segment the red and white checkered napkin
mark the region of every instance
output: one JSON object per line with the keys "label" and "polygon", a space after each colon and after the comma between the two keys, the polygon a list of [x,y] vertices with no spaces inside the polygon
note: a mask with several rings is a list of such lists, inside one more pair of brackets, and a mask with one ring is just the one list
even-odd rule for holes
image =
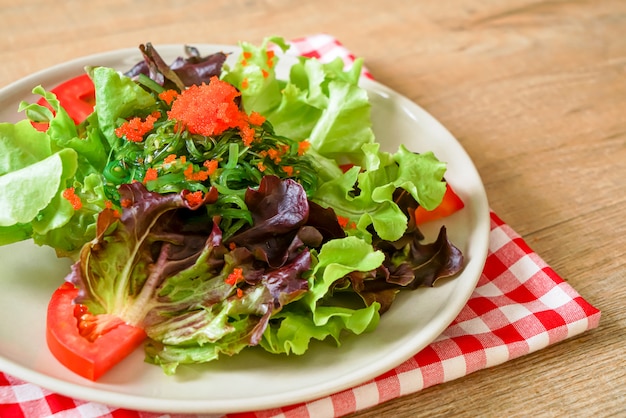
{"label": "red and white checkered napkin", "polygon": [[[315,401],[269,410],[228,415],[224,418],[288,417],[337,417],[370,407],[395,398],[427,388],[541,349],[549,345],[596,327],[600,319],[600,311],[586,301],[532,250],[520,236],[492,212],[489,251],[484,271],[469,301],[455,320],[434,342],[401,365],[364,384]],[[0,372],[0,417],[129,418],[156,418],[164,415],[146,412],[131,411],[64,397]],[[318,35],[293,41],[293,52],[308,56],[314,56],[326,61],[341,56],[348,65],[354,58],[338,41],[327,35]],[[165,415],[169,417],[192,417],[188,415]]]}

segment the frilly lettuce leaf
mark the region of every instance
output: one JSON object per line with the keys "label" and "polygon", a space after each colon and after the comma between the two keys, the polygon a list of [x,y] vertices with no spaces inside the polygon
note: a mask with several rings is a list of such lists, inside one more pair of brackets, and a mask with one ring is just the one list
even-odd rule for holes
{"label": "frilly lettuce leaf", "polygon": [[[88,123],[77,126],[61,106],[55,95],[38,86],[33,89],[33,93],[40,95],[50,104],[52,110],[38,104],[21,103],[18,110],[26,112],[27,119],[14,124],[0,124],[0,226],[1,234],[0,245],[32,238],[38,245],[50,245],[61,255],[72,256],[83,244],[94,237],[96,215],[107,205],[100,173],[108,159],[108,147],[96,129]],[[83,204],[77,209],[62,195],[67,188],[72,188]],[[45,123],[49,126],[44,133],[34,128],[31,122]]]}
{"label": "frilly lettuce leaf", "polygon": [[387,154],[378,150],[379,144],[363,145],[365,167],[354,166],[343,174],[321,184],[312,199],[325,207],[332,207],[338,214],[355,222],[359,235],[369,240],[371,235],[367,228],[372,225],[376,233],[384,240],[394,241],[400,238],[406,230],[408,220],[407,216],[396,204],[393,196],[397,189],[405,190],[422,206],[431,209],[437,206],[445,192],[445,182],[442,181],[446,166],[430,152],[421,154],[414,153],[401,146],[396,154]]}
{"label": "frilly lettuce leaf", "polygon": [[273,44],[285,51],[289,48],[281,37],[272,37],[267,39],[258,47],[245,43],[241,44],[243,52],[236,64],[231,67],[225,67],[222,77],[242,91],[242,101],[247,112],[256,111],[264,115],[273,126],[277,134],[300,141],[309,140],[312,149],[325,158],[338,158],[359,162],[363,156],[360,150],[362,145],[375,142],[370,119],[371,108],[366,91],[358,85],[362,62],[359,58],[349,70],[345,72],[343,61],[339,58],[329,63],[324,63],[304,57],[299,57],[291,68],[288,80],[279,80],[276,76],[276,58],[271,51],[268,45]]}
{"label": "frilly lettuce leaf", "polygon": [[142,53],[144,60],[137,63],[129,70],[123,74],[138,81],[142,75],[149,77],[158,85],[166,89],[172,88],[180,90],[187,86],[204,83],[209,83],[211,77],[220,75],[222,66],[228,56],[224,52],[219,52],[203,57],[196,48],[186,45],[185,48],[186,57],[179,56],[172,63],[168,65],[150,42],[138,46]]}
{"label": "frilly lettuce leaf", "polygon": [[245,42],[239,43],[242,51],[236,63],[232,66],[224,65],[221,78],[232,84],[240,90],[242,102],[247,113],[255,111],[267,117],[269,113],[278,106],[281,100],[281,91],[284,86],[283,82],[276,78],[276,64],[278,59],[268,47],[271,43],[285,52],[289,47],[282,37],[268,37],[258,46]]}
{"label": "frilly lettuce leaf", "polygon": [[321,249],[309,280],[310,289],[301,300],[287,306],[279,313],[272,317],[272,321],[265,333],[261,344],[268,352],[302,354],[307,350],[312,339],[323,340],[330,336],[339,344],[341,334],[349,332],[357,335],[371,330],[377,326],[380,317],[378,311],[380,305],[375,302],[366,306],[354,308],[331,298],[333,293],[331,289],[336,282],[352,272],[366,272],[377,269],[384,261],[385,255],[357,237],[347,237],[328,241]]}

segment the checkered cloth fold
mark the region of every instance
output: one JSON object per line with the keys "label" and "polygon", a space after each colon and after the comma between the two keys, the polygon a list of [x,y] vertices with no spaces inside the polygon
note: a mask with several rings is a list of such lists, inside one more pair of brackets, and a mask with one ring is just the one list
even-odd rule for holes
{"label": "checkered cloth fold", "polygon": [[[476,288],[466,305],[454,321],[435,341],[399,366],[376,378],[350,389],[313,401],[270,410],[228,414],[224,418],[299,417],[336,417],[346,415],[422,389],[458,378],[478,370],[494,366],[540,349],[598,326],[601,312],[586,301],[530,248],[524,240],[492,211],[489,250],[485,266]],[[128,410],[75,399],[60,395],[0,372],[0,417],[118,418],[195,417],[200,415],[161,414]],[[293,40],[291,52],[328,61],[340,56],[348,66],[354,61],[354,56],[334,38],[328,35],[321,34]],[[363,68],[363,76],[372,76]]]}

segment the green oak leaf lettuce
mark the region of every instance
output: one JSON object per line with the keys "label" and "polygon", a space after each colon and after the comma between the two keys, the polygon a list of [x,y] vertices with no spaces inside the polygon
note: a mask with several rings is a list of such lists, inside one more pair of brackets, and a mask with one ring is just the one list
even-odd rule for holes
{"label": "green oak leaf lettuce", "polygon": [[371,109],[366,90],[358,86],[358,82],[363,60],[356,60],[350,70],[345,71],[343,61],[339,58],[329,63],[324,63],[304,57],[299,57],[291,67],[288,80],[277,79],[275,69],[275,58],[270,51],[270,56],[273,64],[268,66],[268,50],[270,42],[285,51],[287,47],[281,37],[268,38],[260,47],[241,42],[242,56],[233,67],[226,66],[222,78],[242,90],[242,100],[247,111],[256,111],[264,115],[274,127],[276,133],[299,141],[308,140],[315,152],[325,158],[340,158],[358,162],[363,157],[360,149],[363,144],[375,142],[370,119]]}
{"label": "green oak leaf lettuce", "polygon": [[[39,244],[52,246],[61,254],[73,253],[92,237],[89,230],[95,222],[95,215],[104,208],[104,197],[102,193],[95,197],[95,205],[86,205],[78,211],[62,196],[67,187],[74,187],[79,194],[87,177],[97,172],[88,158],[103,162],[103,156],[89,147],[85,148],[76,136],[76,127],[63,109],[57,107],[56,115],[45,112],[49,117],[50,129],[46,132],[38,132],[27,119],[14,124],[0,124],[0,213],[1,245],[32,238]],[[33,92],[40,93],[56,106],[53,97],[38,87]],[[31,116],[38,105],[23,105]],[[98,175],[92,181],[99,183]]]}
{"label": "green oak leaf lettuce", "polygon": [[394,193],[399,189],[405,190],[421,205],[429,209],[436,207],[443,197],[446,188],[443,178],[445,164],[441,162],[430,152],[421,154],[414,153],[401,146],[396,154],[392,155],[378,151],[378,144],[363,145],[365,167],[354,166],[343,174],[321,184],[312,199],[323,206],[332,207],[338,214],[355,222],[359,234],[367,239],[371,238],[368,228],[371,224],[380,238],[391,241],[399,239],[406,231],[408,219],[406,215],[394,201]]}
{"label": "green oak leaf lettuce", "polygon": [[[32,238],[36,244],[52,246],[61,256],[74,256],[83,244],[93,238],[97,214],[106,206],[106,200],[100,174],[106,163],[109,150],[96,129],[84,126],[77,126],[61,106],[55,95],[38,86],[33,89],[33,93],[40,95],[46,100],[52,109],[38,104],[21,103],[19,109],[26,113],[27,118],[15,124],[0,123],[0,210],[3,214],[0,219],[1,245]],[[83,203],[81,207],[73,207],[63,194],[70,187]],[[45,133],[35,129],[31,122],[49,124]]]}

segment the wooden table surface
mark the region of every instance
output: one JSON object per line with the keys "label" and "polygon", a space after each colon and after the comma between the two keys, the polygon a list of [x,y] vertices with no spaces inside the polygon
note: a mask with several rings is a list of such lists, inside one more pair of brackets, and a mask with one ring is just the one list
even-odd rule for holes
{"label": "wooden table surface", "polygon": [[0,87],[42,69],[80,56],[145,43],[206,43],[233,44],[240,40],[255,42],[272,33],[290,38],[323,32],[333,35],[364,61],[377,80],[413,99],[442,122],[460,141],[472,157],[484,181],[492,208],[587,300],[604,312],[599,328],[521,358],[355,414],[360,417],[391,416],[609,416],[626,414],[626,369],[624,331],[626,327],[626,67],[626,0],[539,1],[527,0],[412,0],[394,1],[214,0],[210,1],[120,0],[96,1],[0,0]]}

